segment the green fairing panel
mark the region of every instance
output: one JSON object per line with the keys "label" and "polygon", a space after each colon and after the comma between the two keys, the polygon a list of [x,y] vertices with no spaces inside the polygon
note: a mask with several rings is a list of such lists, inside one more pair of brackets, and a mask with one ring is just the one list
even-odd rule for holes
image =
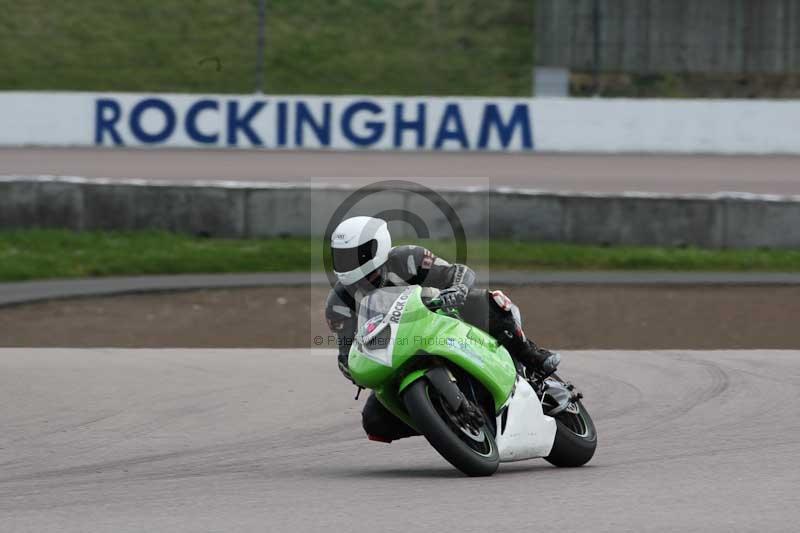
{"label": "green fairing panel", "polygon": [[416,381],[421,378],[426,374],[429,368],[422,369],[413,371],[404,377],[401,381],[398,387],[398,391],[401,395],[404,390]]}
{"label": "green fairing panel", "polygon": [[450,361],[470,374],[483,384],[493,397],[497,408],[504,404],[512,391],[516,377],[516,371],[513,361],[507,351],[490,335],[457,319],[430,311],[421,300],[421,287],[412,287],[394,305],[393,311],[401,310],[402,314],[397,322],[389,321],[392,341],[387,345],[385,351],[376,350],[364,351],[358,342],[354,342],[349,355],[349,366],[352,375],[357,384],[377,391],[380,400],[395,414],[402,409],[402,403],[399,399],[399,383],[406,373],[401,370],[418,356],[430,354]]}

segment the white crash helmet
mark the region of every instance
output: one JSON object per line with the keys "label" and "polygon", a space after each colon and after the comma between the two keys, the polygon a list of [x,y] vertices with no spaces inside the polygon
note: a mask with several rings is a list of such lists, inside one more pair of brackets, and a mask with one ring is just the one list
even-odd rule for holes
{"label": "white crash helmet", "polygon": [[331,245],[333,269],[340,282],[345,285],[353,285],[386,263],[392,244],[386,221],[376,218],[365,216],[357,216],[345,220],[338,225],[331,235]]}

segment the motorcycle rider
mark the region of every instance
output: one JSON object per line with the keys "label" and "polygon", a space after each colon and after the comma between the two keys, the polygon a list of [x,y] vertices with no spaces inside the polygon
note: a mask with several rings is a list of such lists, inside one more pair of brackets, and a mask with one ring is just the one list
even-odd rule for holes
{"label": "motorcycle rider", "polygon": [[[344,220],[338,225],[331,236],[331,249],[334,272],[339,279],[327,297],[325,313],[329,327],[338,336],[338,363],[340,371],[352,381],[348,367],[348,355],[357,327],[357,304],[364,295],[376,289],[392,286],[418,285],[442,289],[439,295],[444,311],[459,311],[461,319],[487,332],[498,340],[514,358],[531,369],[547,372],[554,371],[560,361],[559,354],[539,347],[526,337],[522,329],[518,307],[500,291],[473,289],[476,279],[475,273],[465,265],[448,263],[423,247],[413,245],[393,247],[386,221],[362,215]],[[414,430],[387,410],[372,393],[369,397],[362,412],[363,427],[370,439],[385,442],[417,434]]]}

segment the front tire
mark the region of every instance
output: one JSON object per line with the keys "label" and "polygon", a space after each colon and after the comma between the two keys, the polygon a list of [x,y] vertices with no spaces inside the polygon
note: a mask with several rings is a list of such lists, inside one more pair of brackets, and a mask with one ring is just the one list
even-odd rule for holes
{"label": "front tire", "polygon": [[468,476],[490,476],[499,468],[499,455],[492,431],[485,421],[480,429],[466,427],[459,422],[445,400],[427,380],[423,378],[413,383],[404,393],[403,400],[410,417],[416,426],[434,448],[451,464]]}

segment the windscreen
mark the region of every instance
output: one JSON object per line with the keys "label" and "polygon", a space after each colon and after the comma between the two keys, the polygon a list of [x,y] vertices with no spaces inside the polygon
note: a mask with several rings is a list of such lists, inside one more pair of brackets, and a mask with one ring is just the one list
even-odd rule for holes
{"label": "windscreen", "polygon": [[402,293],[408,289],[407,287],[385,287],[387,288],[376,289],[362,299],[359,306],[358,335],[365,336],[373,332],[380,324],[391,309],[393,304]]}

